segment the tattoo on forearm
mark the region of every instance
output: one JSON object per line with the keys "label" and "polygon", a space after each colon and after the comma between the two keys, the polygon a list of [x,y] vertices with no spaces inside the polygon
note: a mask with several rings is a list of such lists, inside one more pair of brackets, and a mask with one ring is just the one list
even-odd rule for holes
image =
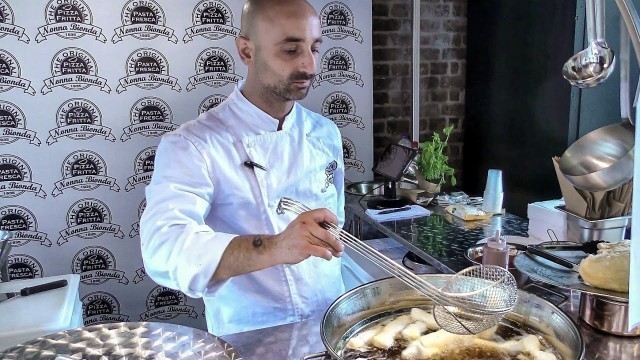
{"label": "tattoo on forearm", "polygon": [[256,235],[258,236],[255,236],[252,242],[252,244],[254,247],[255,248],[259,248],[263,246],[263,241],[260,235]]}

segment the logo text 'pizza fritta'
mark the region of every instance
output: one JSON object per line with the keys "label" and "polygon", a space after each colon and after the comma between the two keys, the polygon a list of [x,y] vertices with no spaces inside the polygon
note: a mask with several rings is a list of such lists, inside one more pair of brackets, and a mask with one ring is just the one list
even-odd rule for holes
{"label": "logo text 'pizza fritta'", "polygon": [[186,87],[188,91],[194,90],[197,85],[204,84],[211,87],[218,88],[230,84],[236,84],[243,78],[239,75],[235,74],[235,62],[231,54],[226,50],[222,48],[209,48],[201,52],[197,57],[195,69],[197,75],[189,77],[189,83]]}
{"label": "logo text 'pizza fritta'", "polygon": [[86,294],[81,300],[82,304],[83,325],[85,326],[109,323],[118,322],[125,322],[129,321],[129,316],[120,313],[121,309],[120,304],[116,297],[110,293],[103,291],[97,291]]}
{"label": "logo text 'pizza fritta'", "polygon": [[363,44],[363,38],[360,31],[354,27],[354,15],[350,8],[343,3],[339,2],[331,2],[324,6],[320,12],[321,26],[321,35],[333,40],[342,40],[348,37],[352,37],[356,41]]}
{"label": "logo text 'pizza fritta'", "polygon": [[101,236],[106,233],[110,233],[114,236],[121,239],[124,238],[124,234],[121,230],[119,225],[111,223],[112,219],[111,211],[105,203],[100,200],[91,198],[85,198],[78,201],[71,205],[67,213],[67,228],[59,232],[60,236],[57,242],[59,246],[68,242],[69,238],[76,236],[83,239],[93,239]]}
{"label": "logo text 'pizza fritta'", "polygon": [[324,100],[322,104],[322,114],[328,117],[336,124],[338,128],[343,128],[350,124],[352,124],[362,131],[365,127],[364,123],[361,117],[355,114],[356,110],[355,101],[347,92],[337,91],[329,94]]}
{"label": "logo text 'pizza fritta'", "polygon": [[107,83],[107,79],[102,77],[98,76],[98,67],[96,61],[88,51],[79,48],[72,47],[61,50],[54,55],[51,64],[51,72],[52,76],[44,80],[44,85],[40,91],[44,95],[50,93],[53,89],[59,87],[73,91],[80,91],[86,89],[91,86],[99,87],[102,92],[110,93],[111,89]]}
{"label": "logo text 'pizza fritta'", "polygon": [[227,36],[236,37],[240,36],[240,29],[233,26],[233,14],[230,8],[224,1],[214,0],[203,0],[194,7],[192,15],[192,20],[193,26],[186,29],[186,35],[182,38],[185,43],[192,41],[194,37],[201,36],[209,40],[218,40]]}
{"label": "logo text 'pizza fritta'", "polygon": [[55,198],[64,192],[62,191],[70,188],[79,191],[90,191],[94,190],[100,186],[107,186],[111,190],[117,192],[121,189],[114,178],[107,175],[107,165],[104,159],[98,153],[88,150],[77,150],[68,155],[63,161],[61,172],[63,176],[63,179],[55,182],[52,194]]}
{"label": "logo text 'pizza fritta'", "polygon": [[126,277],[123,271],[116,270],[116,260],[113,254],[107,248],[100,246],[89,246],[80,250],[74,257],[72,261],[72,273],[80,275],[80,281],[86,285],[100,285],[110,280],[115,280],[122,284],[126,285],[130,282]]}
{"label": "logo text 'pizza fritta'", "polygon": [[97,135],[111,142],[116,140],[110,128],[102,125],[102,115],[100,110],[97,105],[87,99],[79,98],[74,98],[65,101],[58,109],[56,115],[56,119],[57,127],[49,131],[49,136],[46,144],[51,145],[55,143],[60,139],[65,137],[74,140],[83,140],[90,139]]}
{"label": "logo text 'pizza fritta'", "polygon": [[356,66],[355,61],[350,52],[343,48],[339,47],[335,47],[326,51],[323,55],[321,61],[321,72],[316,75],[313,81],[313,88],[320,86],[322,82],[327,82],[333,85],[341,85],[350,81],[355,82],[358,86],[363,87],[364,83],[362,79],[362,75],[356,72]]}
{"label": "logo text 'pizza fritta'", "polygon": [[93,37],[100,42],[105,43],[107,39],[102,33],[102,29],[92,24],[93,20],[91,12],[86,3],[82,0],[52,0],[46,5],[45,18],[47,24],[38,28],[38,34],[35,39],[37,43],[47,40],[47,36],[54,35],[67,40],[75,40],[84,37],[85,35]]}

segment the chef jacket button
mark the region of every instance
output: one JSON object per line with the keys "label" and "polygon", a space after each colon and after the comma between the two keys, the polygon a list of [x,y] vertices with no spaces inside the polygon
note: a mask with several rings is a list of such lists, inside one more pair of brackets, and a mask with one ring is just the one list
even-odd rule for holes
{"label": "chef jacket button", "polygon": [[306,133],[306,137],[311,137],[311,133]]}

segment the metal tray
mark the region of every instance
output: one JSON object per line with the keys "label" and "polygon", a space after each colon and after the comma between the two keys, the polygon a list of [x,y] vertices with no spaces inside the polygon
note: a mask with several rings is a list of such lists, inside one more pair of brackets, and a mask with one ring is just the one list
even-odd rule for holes
{"label": "metal tray", "polygon": [[[587,285],[582,282],[578,273],[563,267],[540,257],[523,252],[517,255],[514,259],[514,266],[521,272],[526,274],[532,279],[556,286],[586,293],[610,298],[621,301],[628,301],[628,293],[618,292],[598,288]],[[573,256],[562,256],[569,260],[577,263],[588,254],[583,253],[578,255],[573,252]]]}
{"label": "metal tray", "polygon": [[133,359],[179,359],[242,360],[241,356],[225,341],[207,332],[189,327],[166,323],[140,322],[122,322],[88,326],[56,333],[28,341],[0,352],[0,359],[8,360],[17,359],[44,359],[61,360],[90,359],[100,360]]}

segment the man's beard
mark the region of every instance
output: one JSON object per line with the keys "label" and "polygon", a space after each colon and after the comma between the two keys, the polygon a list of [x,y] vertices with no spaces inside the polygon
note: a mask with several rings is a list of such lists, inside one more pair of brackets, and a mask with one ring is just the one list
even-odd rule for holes
{"label": "man's beard", "polygon": [[309,91],[311,86],[307,87],[303,89],[296,89],[295,81],[300,81],[305,80],[312,81],[316,74],[312,74],[301,72],[296,72],[291,75],[286,81],[271,85],[267,85],[266,88],[274,95],[287,101],[291,101],[300,100],[304,99],[307,95]]}

